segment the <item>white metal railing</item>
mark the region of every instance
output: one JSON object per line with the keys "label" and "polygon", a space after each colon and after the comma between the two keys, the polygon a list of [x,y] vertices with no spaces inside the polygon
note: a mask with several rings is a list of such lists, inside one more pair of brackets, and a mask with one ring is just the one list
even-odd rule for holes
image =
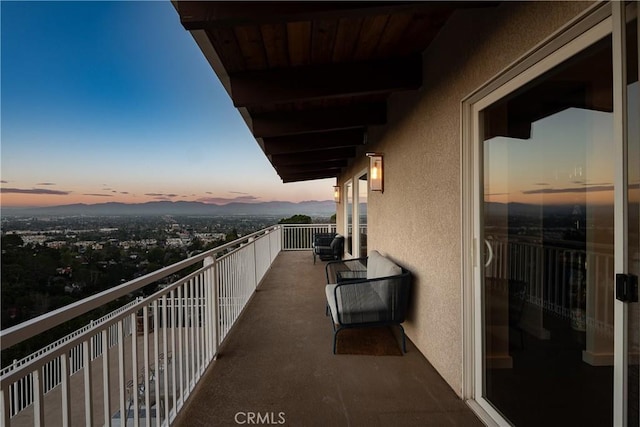
{"label": "white metal railing", "polygon": [[[23,365],[55,348],[59,347],[76,336],[89,330],[111,318],[121,312],[135,305],[137,301],[132,301],[119,309],[88,325],[36,352],[0,370],[0,377],[10,372],[18,369]],[[9,386],[10,411],[12,416],[16,414],[33,403],[34,397],[33,393],[34,373],[30,372],[22,378]],[[41,376],[43,394],[47,393],[62,383],[62,365],[61,358],[55,358],[43,365]],[[70,374],[72,375],[82,369],[84,365],[84,346],[77,345],[69,350],[68,357]],[[102,341],[95,336],[91,340],[91,361],[102,354]],[[116,325],[112,325],[108,330],[108,346],[112,347],[117,344]],[[131,335],[131,325],[129,319],[125,319],[124,328],[127,335]]]}
{"label": "white metal railing", "polygon": [[[0,343],[3,350],[128,294],[189,268],[195,270],[146,298],[141,297],[38,351],[0,370],[0,418],[2,425],[20,424],[43,425],[58,425],[78,424],[123,425],[128,421],[133,425],[169,425],[176,416],[260,282],[283,247],[283,237],[288,235],[286,230],[300,228],[282,225],[268,228],[162,269],[0,332]],[[301,249],[303,240],[292,239],[288,249]]]}
{"label": "white metal railing", "polygon": [[[485,277],[490,278],[516,280],[528,283],[526,301],[573,323],[582,323],[611,335],[613,334],[613,307],[611,295],[613,295],[614,258],[612,248],[604,246],[594,247],[587,250],[562,247],[560,243],[555,245],[521,241],[508,241],[503,238],[492,237],[487,240],[493,251],[492,260],[485,270]],[[589,283],[593,284],[590,289],[594,292],[590,297],[593,310],[586,314],[582,303],[576,303],[577,299],[586,299],[587,287]],[[575,316],[585,316],[580,319]]]}
{"label": "white metal railing", "polygon": [[283,224],[282,232],[283,236],[282,241],[282,250],[288,251],[293,250],[312,250],[313,235],[317,233],[321,233],[336,232],[336,224],[304,224],[300,225],[296,224]]}

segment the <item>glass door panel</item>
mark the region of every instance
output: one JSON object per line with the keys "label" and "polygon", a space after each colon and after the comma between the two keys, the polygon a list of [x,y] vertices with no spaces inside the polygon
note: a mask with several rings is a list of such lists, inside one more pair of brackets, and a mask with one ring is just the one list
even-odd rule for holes
{"label": "glass door panel", "polygon": [[346,184],[346,202],[345,207],[346,229],[346,235],[345,250],[350,256],[353,255],[353,210],[354,212],[353,201],[354,197],[353,192],[353,184],[351,181]]}
{"label": "glass door panel", "polygon": [[359,249],[357,257],[366,257],[368,252],[367,251],[367,212],[368,190],[368,180],[366,172],[365,174],[359,177],[358,184],[359,222]]}
{"label": "glass door panel", "polygon": [[[628,24],[626,28],[627,34],[626,42],[627,52],[627,102],[628,146],[627,153],[628,189],[628,269],[630,275],[640,276],[640,131],[640,111],[639,104],[640,94],[638,64],[638,22],[637,18]],[[640,427],[640,389],[639,366],[640,344],[640,303],[629,303],[627,328],[628,344],[628,383],[628,426]]]}
{"label": "glass door panel", "polygon": [[518,426],[611,425],[613,417],[614,221],[613,83],[611,37],[606,37],[482,111],[481,118],[483,136],[482,237],[488,250],[482,286],[483,324],[483,397],[508,420]]}

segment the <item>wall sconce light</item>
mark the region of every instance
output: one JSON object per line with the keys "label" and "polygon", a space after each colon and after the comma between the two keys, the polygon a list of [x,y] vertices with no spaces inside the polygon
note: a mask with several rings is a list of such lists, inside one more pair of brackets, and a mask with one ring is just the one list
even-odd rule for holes
{"label": "wall sconce light", "polygon": [[384,192],[383,169],[383,155],[380,153],[366,153],[366,156],[370,158],[369,177],[370,175],[370,187],[372,191],[377,191]]}
{"label": "wall sconce light", "polygon": [[334,200],[336,203],[340,203],[340,186],[338,185],[336,185],[333,187],[334,191]]}

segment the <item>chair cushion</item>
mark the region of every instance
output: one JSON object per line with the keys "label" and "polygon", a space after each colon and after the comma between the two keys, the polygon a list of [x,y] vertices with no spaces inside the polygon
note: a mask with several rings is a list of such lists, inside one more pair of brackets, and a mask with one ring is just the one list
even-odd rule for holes
{"label": "chair cushion", "polygon": [[367,261],[367,279],[372,279],[397,275],[402,274],[402,269],[396,264],[373,249],[369,254]]}
{"label": "chair cushion", "polygon": [[331,249],[335,252],[339,250],[344,238],[340,235],[336,235],[332,240],[330,244]]}
{"label": "chair cushion", "polygon": [[326,285],[325,291],[334,324],[340,324],[339,320],[344,324],[375,322],[380,320],[384,317],[387,310],[387,305],[380,298],[376,289],[367,283],[360,283],[352,285],[340,286],[334,284]]}
{"label": "chair cushion", "polygon": [[332,318],[334,323],[338,324],[337,305],[335,295],[335,288],[338,286],[335,284],[326,285],[325,290],[327,301],[328,302]]}

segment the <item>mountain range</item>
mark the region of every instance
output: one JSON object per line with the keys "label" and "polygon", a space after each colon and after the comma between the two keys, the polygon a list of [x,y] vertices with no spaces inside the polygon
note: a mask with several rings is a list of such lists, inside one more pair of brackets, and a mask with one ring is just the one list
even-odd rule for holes
{"label": "mountain range", "polygon": [[332,216],[336,211],[336,202],[328,201],[306,201],[297,203],[282,201],[251,203],[231,203],[223,205],[210,204],[199,202],[180,201],[176,202],[166,201],[159,201],[134,204],[129,204],[114,202],[95,204],[74,204],[44,207],[33,207],[27,208],[2,207],[2,215],[34,216],[38,215],[51,216],[73,216],[77,215],[96,216],[128,216],[177,215],[219,215],[282,216],[291,216],[297,214],[313,216]]}

